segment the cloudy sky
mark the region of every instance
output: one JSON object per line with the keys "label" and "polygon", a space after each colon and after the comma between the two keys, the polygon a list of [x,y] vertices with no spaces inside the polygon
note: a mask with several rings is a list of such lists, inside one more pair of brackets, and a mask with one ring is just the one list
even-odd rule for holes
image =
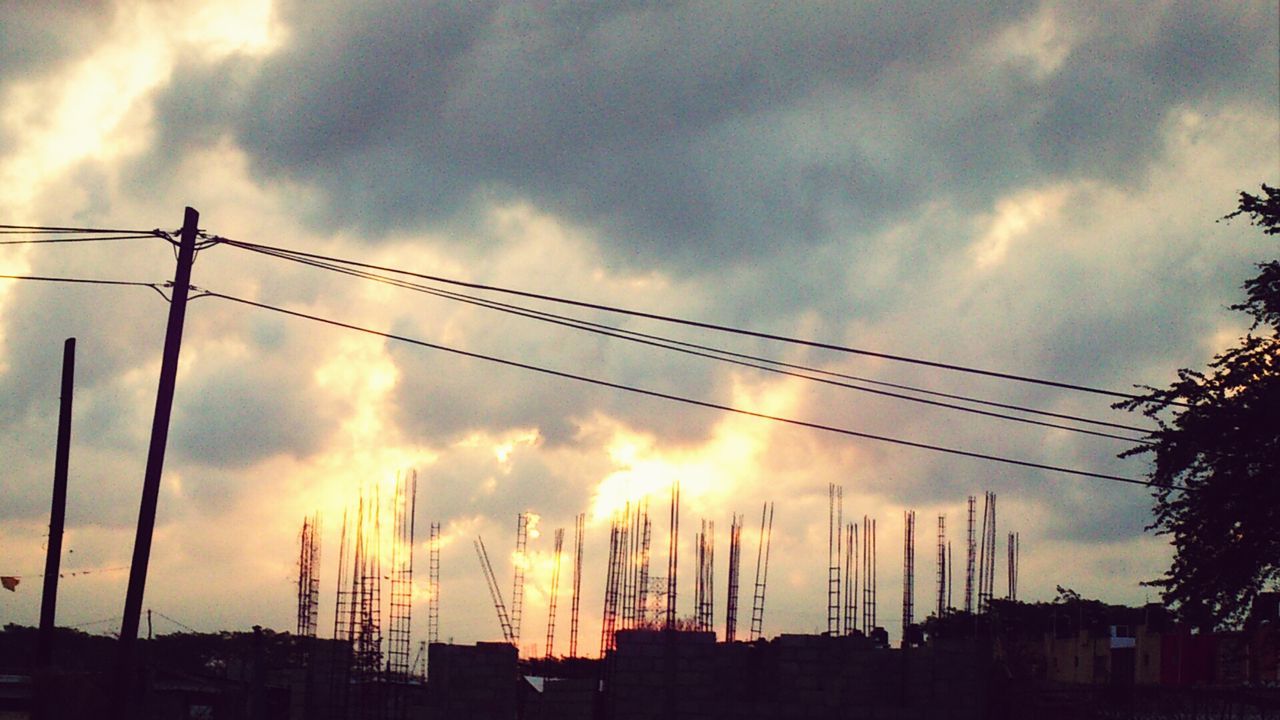
{"label": "cloudy sky", "polygon": [[[209,233],[425,273],[833,344],[1108,389],[1168,384],[1179,366],[1199,366],[1245,330],[1243,318],[1227,310],[1255,262],[1275,257],[1274,243],[1243,223],[1218,223],[1241,190],[1280,182],[1279,23],[1275,3],[863,3],[175,2],[7,3],[0,19],[0,223],[176,230],[189,204]],[[517,512],[534,512],[522,646],[542,651],[554,531],[587,513],[581,648],[597,650],[611,512],[647,497],[655,520],[654,575],[665,573],[667,493],[673,479],[683,483],[680,614],[692,612],[693,530],[704,517],[718,526],[716,623],[722,625],[730,514],[745,513],[743,606],[749,608],[761,503],[777,502],[765,635],[826,629],[827,485],[842,485],[846,518],[879,518],[879,620],[898,637],[904,509],[917,511],[917,607],[932,606],[936,516],[944,514],[960,557],[966,497],[997,491],[999,534],[1021,533],[1020,597],[1046,601],[1059,584],[1113,602],[1142,603],[1170,558],[1167,543],[1144,532],[1151,499],[1135,485],[938,453],[711,410],[529,372],[207,297],[190,303],[145,606],[162,613],[156,631],[293,627],[298,528],[307,513],[323,515],[321,635],[330,633],[341,514],[363,483],[386,485],[410,468],[419,473],[417,639],[425,637],[427,522],[443,524],[441,637],[464,643],[501,637],[470,540],[482,534],[508,593]],[[0,281],[0,574],[23,576],[16,593],[0,592],[0,622],[37,623],[64,338],[78,338],[66,557],[58,622],[102,633],[119,628],[168,305],[151,289]],[[603,337],[223,246],[200,252],[192,282],[203,289],[455,348],[725,406],[921,443],[1137,479],[1147,461],[1115,457],[1132,443],[938,408]],[[531,308],[858,377],[1133,426],[1100,396],[490,294]],[[163,282],[173,277],[173,251],[158,238],[86,244],[0,246],[0,273]],[[568,594],[562,596],[557,652],[567,645]]]}

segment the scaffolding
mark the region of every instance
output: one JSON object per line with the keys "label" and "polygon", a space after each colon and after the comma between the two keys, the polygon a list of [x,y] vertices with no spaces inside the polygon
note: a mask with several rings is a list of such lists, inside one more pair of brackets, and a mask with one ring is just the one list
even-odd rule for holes
{"label": "scaffolding", "polygon": [[857,524],[850,522],[845,526],[844,540],[845,544],[843,577],[844,589],[844,601],[842,634],[846,636],[853,634],[857,624],[857,598],[858,586],[857,571],[858,567],[856,557],[858,543],[857,536]]}
{"label": "scaffolding", "polygon": [[618,614],[620,576],[623,555],[621,521],[616,513],[611,520],[609,561],[607,571],[601,630],[599,655],[602,659],[608,651],[614,649],[614,644]]}
{"label": "scaffolding", "polygon": [[346,719],[349,694],[349,675],[352,645],[352,595],[347,583],[348,577],[347,566],[349,557],[348,532],[348,511],[344,509],[339,546],[333,635],[330,682],[328,706],[332,720]]}
{"label": "scaffolding", "polygon": [[417,653],[413,662],[411,670],[411,674],[413,678],[420,682],[425,683],[427,679],[428,641],[419,641],[418,646]]}
{"label": "scaffolding", "polygon": [[555,631],[562,549],[563,547],[564,531],[561,527],[554,532],[554,556],[549,603],[545,657],[550,660],[553,656]]}
{"label": "scaffolding", "polygon": [[650,629],[663,629],[665,621],[665,613],[667,598],[667,578],[663,576],[650,575],[648,580],[647,593],[648,603],[645,626]]}
{"label": "scaffolding", "polygon": [[426,683],[426,641],[420,641],[417,644],[417,655],[413,656],[413,665],[410,670],[410,673],[417,682]]}
{"label": "scaffolding", "polygon": [[967,499],[967,516],[968,520],[967,531],[967,555],[964,600],[964,612],[973,613],[974,586],[977,546],[975,540],[975,519],[976,497],[971,495]]}
{"label": "scaffolding", "polygon": [[406,679],[410,673],[411,623],[413,592],[413,552],[414,548],[417,481],[417,472],[412,470],[397,476],[395,487],[393,537],[391,551],[391,574],[390,623],[388,631],[388,671],[393,679]]}
{"label": "scaffolding", "polygon": [[428,611],[428,643],[433,644],[439,642],[440,616],[440,573],[441,527],[439,522],[431,522],[430,527],[429,560],[429,594]]}
{"label": "scaffolding", "polygon": [[945,514],[939,514],[937,520],[937,551],[936,561],[937,571],[936,578],[937,590],[935,616],[941,618],[945,615],[948,607],[948,566],[946,533]]}
{"label": "scaffolding", "polygon": [[303,705],[307,716],[317,716],[320,708],[315,690],[317,679],[313,653],[317,633],[320,586],[319,572],[320,564],[320,543],[321,535],[319,513],[314,513],[308,517],[304,517],[299,537],[299,554],[297,591],[297,619],[296,642],[294,650],[297,665],[302,671],[303,681],[305,685]]}
{"label": "scaffolding", "polygon": [[340,535],[335,608],[333,638],[339,641],[350,640],[349,606],[351,601],[349,589],[347,585],[347,563],[349,558],[348,531],[348,511],[344,509]]}
{"label": "scaffolding", "polygon": [[411,641],[413,590],[413,570],[416,521],[417,472],[412,470],[397,474],[393,506],[394,515],[391,551],[390,596],[387,659],[385,668],[388,685],[387,705],[389,717],[393,720],[401,720],[408,715],[408,701],[405,693],[406,685],[412,676]]}
{"label": "scaffolding", "polygon": [[978,613],[984,613],[988,611],[990,602],[993,597],[996,553],[995,549],[996,539],[996,494],[989,491],[985,493],[979,566]]}
{"label": "scaffolding", "polygon": [[1008,556],[1007,560],[1008,586],[1007,599],[1017,602],[1017,594],[1020,548],[1020,534],[1016,532],[1008,533]]}
{"label": "scaffolding", "polygon": [[768,568],[774,510],[772,502],[766,502],[762,508],[761,530],[759,540],[753,599],[751,625],[749,639],[753,642],[759,640],[762,636]]}
{"label": "scaffolding", "polygon": [[727,589],[725,642],[735,642],[736,636],[737,614],[739,595],[740,545],[743,516],[733,512],[731,516],[729,559]]}
{"label": "scaffolding", "polygon": [[948,613],[954,612],[954,604],[952,598],[952,593],[954,585],[953,580],[953,570],[954,566],[952,552],[952,546],[950,541],[948,541],[946,547],[947,588],[946,595],[946,605]]}
{"label": "scaffolding", "polygon": [[827,584],[827,635],[834,636],[840,633],[841,595],[841,560],[843,540],[842,497],[844,489],[830,482],[829,489],[828,573]]}
{"label": "scaffolding", "polygon": [[578,657],[577,649],[579,625],[580,596],[582,573],[584,526],[585,514],[580,513],[575,519],[575,542],[573,583],[571,601],[571,615],[569,657]]}
{"label": "scaffolding", "polygon": [[696,566],[694,596],[694,609],[693,618],[695,631],[704,631],[703,618],[706,570],[705,545],[706,520],[702,519],[700,532],[695,535],[695,558]]}
{"label": "scaffolding", "polygon": [[904,514],[904,554],[902,622],[902,643],[905,648],[908,644],[908,630],[913,624],[914,616],[915,540],[915,510],[906,510]]}
{"label": "scaffolding", "polygon": [[[333,635],[334,642],[330,643],[328,717],[334,720],[398,720],[407,716],[408,708],[404,688],[421,665],[425,671],[425,649],[420,649],[418,658],[410,658],[417,476],[411,469],[396,474],[394,495],[386,505],[393,515],[392,531],[384,538],[381,518],[384,501],[379,480],[367,479],[360,483],[355,501],[344,510],[339,541]],[[316,547],[311,563],[313,575],[319,563],[319,516],[304,525],[304,537],[309,534]],[[383,579],[390,580],[389,598],[382,597]],[[385,609],[389,620],[384,638],[383,613]],[[318,582],[313,578],[314,594],[318,595]],[[434,575],[438,578],[438,559],[436,555]],[[303,632],[314,634],[314,629],[302,627]]]}
{"label": "scaffolding", "polygon": [[617,571],[619,575],[620,630],[634,627],[636,611],[636,604],[634,568],[634,547],[637,541],[636,534],[632,531],[633,519],[630,501],[624,504],[623,512],[619,519],[619,554]]}
{"label": "scaffolding", "polygon": [[526,554],[529,525],[529,514],[525,512],[518,513],[515,552],[513,556],[513,588],[511,612],[510,616],[512,635],[512,641],[518,648],[521,635],[521,628],[524,591],[524,577],[526,562]]}
{"label": "scaffolding", "polygon": [[703,519],[702,529],[697,538],[698,575],[695,590],[695,629],[701,631],[713,631],[714,599],[714,522]]}
{"label": "scaffolding", "polygon": [[304,518],[299,537],[300,551],[298,567],[299,571],[297,586],[297,637],[316,638],[317,630],[320,586],[319,572],[320,564],[320,521],[318,513]]}
{"label": "scaffolding", "polygon": [[676,629],[676,610],[678,558],[679,512],[680,494],[679,479],[672,483],[670,514],[668,551],[666,606],[664,628],[668,630]]}
{"label": "scaffolding", "polygon": [[863,569],[863,575],[862,624],[863,632],[869,636],[877,626],[877,589],[876,585],[877,565],[876,542],[876,520],[864,515],[863,522],[864,535],[862,565]]}
{"label": "scaffolding", "polygon": [[650,569],[651,537],[652,525],[648,515],[647,498],[642,504],[642,535],[640,547],[637,598],[637,626],[649,627],[653,621],[650,610]]}
{"label": "scaffolding", "polygon": [[352,704],[358,718],[381,718],[384,707],[382,695],[383,640],[381,620],[382,598],[381,532],[380,491],[375,483],[367,501],[362,489],[358,505],[356,535],[353,557],[351,619],[351,628],[353,649],[351,682],[354,695]]}

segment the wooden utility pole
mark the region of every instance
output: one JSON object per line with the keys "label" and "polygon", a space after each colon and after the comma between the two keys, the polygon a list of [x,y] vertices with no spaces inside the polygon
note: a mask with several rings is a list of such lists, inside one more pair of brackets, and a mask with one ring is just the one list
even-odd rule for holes
{"label": "wooden utility pole", "polygon": [[136,716],[135,703],[137,695],[136,646],[157,507],[158,496],[172,408],[191,272],[194,257],[199,212],[187,206],[181,232],[175,277],[171,289],[170,308],[163,351],[160,375],[134,548],[118,646],[115,716],[120,720],[131,720]]}

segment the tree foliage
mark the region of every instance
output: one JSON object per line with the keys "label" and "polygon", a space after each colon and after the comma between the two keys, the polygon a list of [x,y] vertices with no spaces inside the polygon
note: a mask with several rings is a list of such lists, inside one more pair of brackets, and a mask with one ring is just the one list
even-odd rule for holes
{"label": "tree foliage", "polygon": [[[1239,625],[1258,592],[1280,586],[1280,262],[1259,264],[1260,274],[1245,283],[1246,301],[1231,307],[1253,316],[1253,326],[1238,344],[1215,356],[1205,372],[1179,369],[1178,380],[1166,389],[1153,389],[1138,399],[1117,406],[1141,411],[1159,424],[1147,439],[1151,444],[1131,448],[1121,456],[1148,454],[1155,456],[1149,477],[1155,494],[1154,519],[1148,529],[1171,537],[1175,553],[1170,569],[1151,585],[1161,588],[1163,599],[1185,621],[1205,629]],[[1245,216],[1267,234],[1280,234],[1280,190],[1263,184],[1261,196],[1241,192],[1238,209],[1223,219]]]}

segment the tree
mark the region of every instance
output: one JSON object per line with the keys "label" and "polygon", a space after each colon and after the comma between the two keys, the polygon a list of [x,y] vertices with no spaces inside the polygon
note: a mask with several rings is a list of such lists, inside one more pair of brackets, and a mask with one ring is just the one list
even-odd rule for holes
{"label": "tree", "polygon": [[[1188,623],[1204,629],[1238,626],[1259,592],[1280,587],[1280,261],[1259,264],[1260,274],[1244,284],[1247,300],[1231,308],[1251,314],[1254,324],[1238,344],[1215,356],[1205,372],[1181,368],[1176,382],[1166,389],[1145,388],[1149,393],[1116,406],[1140,411],[1158,423],[1145,444],[1127,450],[1120,457],[1150,454],[1155,458],[1149,478],[1154,490],[1153,522],[1147,529],[1172,538],[1175,558],[1163,577],[1148,584],[1161,588],[1163,601]],[[1223,220],[1245,216],[1268,235],[1280,234],[1280,189],[1263,185],[1261,196],[1241,192],[1238,209]]]}

